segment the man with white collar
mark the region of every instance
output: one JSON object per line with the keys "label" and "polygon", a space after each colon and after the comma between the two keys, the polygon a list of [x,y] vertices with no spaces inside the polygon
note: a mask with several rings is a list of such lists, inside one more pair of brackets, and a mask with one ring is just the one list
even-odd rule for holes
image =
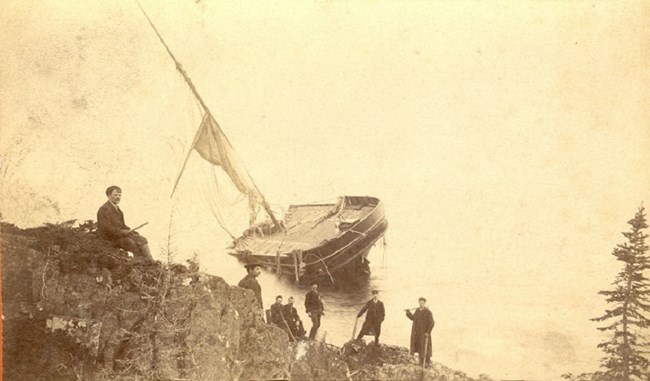
{"label": "man with white collar", "polygon": [[122,192],[119,186],[111,186],[106,189],[106,194],[108,201],[101,206],[97,213],[98,230],[102,237],[112,242],[114,246],[133,253],[139,259],[149,262],[154,262],[150,252],[147,239],[125,225],[124,215],[118,205],[121,199]]}

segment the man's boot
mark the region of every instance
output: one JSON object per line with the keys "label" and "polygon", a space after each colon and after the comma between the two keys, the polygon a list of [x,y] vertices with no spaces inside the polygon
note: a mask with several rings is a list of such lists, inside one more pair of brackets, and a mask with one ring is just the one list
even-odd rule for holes
{"label": "man's boot", "polygon": [[144,244],[139,246],[140,250],[141,258],[143,261],[151,262],[155,262],[154,261],[147,243]]}

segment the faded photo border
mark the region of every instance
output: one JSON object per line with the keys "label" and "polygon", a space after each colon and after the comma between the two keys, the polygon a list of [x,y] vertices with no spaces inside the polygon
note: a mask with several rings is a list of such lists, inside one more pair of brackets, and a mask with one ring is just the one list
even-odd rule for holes
{"label": "faded photo border", "polygon": [[[346,194],[378,196],[386,206],[391,266],[385,281],[387,304],[397,311],[426,291],[435,302],[439,361],[475,376],[482,372],[499,379],[560,379],[560,374],[598,371],[602,354],[596,346],[604,338],[592,320],[607,308],[598,292],[610,286],[620,267],[610,254],[637,208],[650,202],[650,3],[646,1],[461,1],[371,1],[249,2],[205,0],[141,1],[197,87],[252,177],[274,208]],[[201,108],[134,1],[107,2],[8,0],[0,5],[0,209],[2,221],[24,228],[72,220],[94,220],[107,185],[122,184],[132,226],[149,220],[145,231],[155,257],[162,249],[173,224],[179,253],[198,253],[207,268],[221,277],[218,253],[228,240],[206,203],[206,180],[213,176],[196,155],[190,157],[174,198],[169,196],[202,117]],[[407,341],[404,320],[387,321],[387,339],[404,346]],[[238,211],[223,214],[240,232],[249,216]],[[234,187],[223,198],[238,199]]]}

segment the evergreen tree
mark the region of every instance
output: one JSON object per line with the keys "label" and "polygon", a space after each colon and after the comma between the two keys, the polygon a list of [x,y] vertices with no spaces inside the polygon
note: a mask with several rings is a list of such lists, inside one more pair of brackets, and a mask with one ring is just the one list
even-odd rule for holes
{"label": "evergreen tree", "polygon": [[622,233],[627,241],[616,246],[612,253],[619,261],[623,262],[623,268],[618,274],[612,284],[615,289],[607,291],[600,291],[599,294],[604,295],[612,309],[606,309],[605,314],[591,320],[599,322],[609,321],[609,325],[597,328],[602,331],[610,331],[614,334],[611,339],[598,344],[605,354],[601,361],[601,366],[604,370],[601,374],[601,379],[611,381],[623,381],[646,380],[648,376],[647,372],[650,366],[647,349],[650,345],[643,333],[650,327],[650,281],[644,274],[650,267],[650,259],[647,254],[648,250],[645,239],[649,236],[642,231],[648,228],[644,208],[640,207],[632,220],[628,221],[631,231]]}

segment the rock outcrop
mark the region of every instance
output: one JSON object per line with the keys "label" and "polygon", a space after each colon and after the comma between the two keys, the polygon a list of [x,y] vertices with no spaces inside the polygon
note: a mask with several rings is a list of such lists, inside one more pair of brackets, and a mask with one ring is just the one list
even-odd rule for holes
{"label": "rock outcrop", "polygon": [[368,345],[360,341],[348,343],[342,348],[316,342],[291,343],[283,331],[264,322],[251,291],[228,285],[223,279],[200,272],[196,261],[188,261],[187,265],[136,262],[125,253],[97,237],[92,222],[73,228],[66,225],[51,225],[35,229],[21,230],[6,224],[2,226],[3,336],[3,379],[8,380],[310,380],[342,380],[415,379],[458,381],[471,379],[438,364],[432,369],[423,371],[404,347]]}

